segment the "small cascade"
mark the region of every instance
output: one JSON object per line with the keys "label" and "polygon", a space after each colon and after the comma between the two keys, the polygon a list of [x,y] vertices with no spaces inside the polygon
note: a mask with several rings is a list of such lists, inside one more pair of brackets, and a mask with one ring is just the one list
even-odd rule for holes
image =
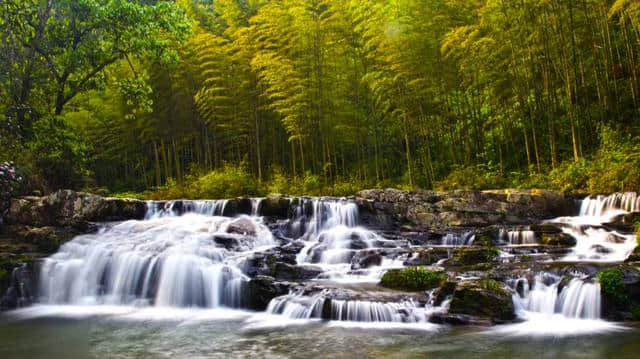
{"label": "small cascade", "polygon": [[222,216],[229,201],[227,200],[196,200],[194,201],[179,200],[166,202],[148,201],[147,204],[147,211],[144,218],[148,220],[164,217],[173,217],[182,215],[186,213],[194,213],[209,216]]}
{"label": "small cascade", "polygon": [[640,211],[640,196],[634,192],[628,192],[624,193],[617,193],[607,196],[598,195],[596,196],[589,196],[583,200],[580,209],[580,216],[602,217],[614,213],[626,212],[631,213]]}
{"label": "small cascade", "polygon": [[516,310],[522,316],[527,317],[527,312],[538,313],[550,316],[559,315],[569,318],[590,319],[600,319],[601,303],[600,284],[594,281],[576,278],[570,279],[567,284],[558,277],[548,274],[540,274],[535,277],[534,283],[530,285],[526,279],[520,279],[516,286],[520,293],[514,294],[513,299]]}
{"label": "small cascade", "polygon": [[449,233],[442,237],[441,245],[448,246],[458,246],[471,245],[475,239],[475,234],[471,231],[460,234],[454,233]]}
{"label": "small cascade", "polygon": [[261,206],[264,199],[265,198],[251,198],[251,216],[259,216]]}
{"label": "small cascade", "polygon": [[501,229],[499,235],[500,241],[509,245],[534,245],[538,243],[535,232],[530,230],[509,230]]}
{"label": "small cascade", "polygon": [[188,213],[179,217],[166,216],[144,221],[129,221],[104,228],[95,234],[79,236],[64,244],[57,253],[46,259],[42,265],[40,277],[40,294],[42,302],[53,304],[87,304],[148,305],[182,307],[241,307],[246,297],[243,293],[247,278],[239,268],[240,261],[254,249],[275,244],[272,235],[267,227],[247,216],[231,218]]}
{"label": "small cascade", "polygon": [[326,298],[326,291],[311,296],[306,296],[300,293],[293,293],[272,299],[267,309],[267,313],[281,315],[291,319],[322,319],[336,321],[379,323],[426,323],[431,314],[446,310],[447,301],[441,307],[421,306],[410,300],[398,302],[382,302],[359,300],[343,300]]}
{"label": "small cascade", "polygon": [[618,193],[607,196],[595,196],[586,198],[582,201],[578,217],[562,217],[547,221],[559,227],[565,234],[576,239],[576,245],[569,254],[561,259],[567,261],[621,262],[631,254],[637,245],[635,233],[621,233],[606,226],[619,216],[640,210],[640,197],[634,192]]}

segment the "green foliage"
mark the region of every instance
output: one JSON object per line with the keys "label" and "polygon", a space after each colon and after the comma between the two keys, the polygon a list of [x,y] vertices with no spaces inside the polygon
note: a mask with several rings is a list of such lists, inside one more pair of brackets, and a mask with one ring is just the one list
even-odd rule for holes
{"label": "green foliage", "polygon": [[611,268],[597,273],[597,277],[599,284],[600,282],[602,292],[606,299],[611,300],[611,304],[622,307],[626,306],[630,300],[623,282],[623,274],[621,270],[616,268]]}
{"label": "green foliage", "polygon": [[61,120],[40,120],[34,124],[34,136],[26,145],[29,151],[26,158],[28,169],[32,177],[36,182],[36,187],[43,187],[47,189],[69,188],[73,189],[82,188],[90,179],[91,172],[88,168],[91,160],[89,145]]}
{"label": "green foliage", "polygon": [[455,166],[447,176],[445,179],[437,183],[437,188],[444,191],[461,189],[468,190],[478,190],[504,188],[506,184],[505,176],[500,173],[498,169],[493,166],[477,165],[479,166]]}
{"label": "green foliage", "polygon": [[442,271],[434,271],[419,267],[408,267],[403,269],[393,269],[386,272],[381,279],[380,285],[387,288],[412,291],[420,291],[432,289],[441,286],[447,279],[447,274]]}

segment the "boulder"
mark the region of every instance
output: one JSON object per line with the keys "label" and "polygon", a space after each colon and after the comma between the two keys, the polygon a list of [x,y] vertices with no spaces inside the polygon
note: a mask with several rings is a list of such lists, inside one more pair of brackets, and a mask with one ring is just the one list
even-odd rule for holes
{"label": "boulder", "polygon": [[249,236],[256,236],[256,229],[253,223],[250,219],[245,216],[243,216],[234,220],[228,224],[226,231],[227,233],[244,235]]}
{"label": "boulder", "polygon": [[515,315],[511,292],[504,284],[489,279],[474,281],[466,281],[459,284],[454,291],[451,299],[449,310],[449,314],[458,315],[467,315],[476,318],[489,320],[494,323],[501,323],[515,319]]}
{"label": "boulder", "polygon": [[286,295],[294,284],[287,282],[277,282],[273,277],[265,276],[257,276],[249,281],[247,286],[248,290],[248,304],[247,302],[248,309],[259,311],[264,311],[272,299],[282,295]]}
{"label": "boulder", "polygon": [[280,280],[289,281],[299,281],[313,279],[319,276],[324,271],[316,266],[310,265],[293,265],[286,263],[280,262],[276,262],[273,267],[273,275],[276,279]]}
{"label": "boulder", "polygon": [[565,233],[546,233],[541,236],[541,240],[542,244],[550,246],[563,247],[571,247],[575,246],[577,242],[575,238]]}

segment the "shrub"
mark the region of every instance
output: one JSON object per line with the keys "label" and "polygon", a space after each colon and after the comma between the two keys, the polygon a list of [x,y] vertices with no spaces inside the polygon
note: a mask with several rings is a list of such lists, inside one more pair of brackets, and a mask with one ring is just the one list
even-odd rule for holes
{"label": "shrub", "polygon": [[616,268],[612,268],[599,272],[597,275],[598,282],[600,283],[602,292],[607,300],[611,301],[611,303],[617,306],[625,306],[629,303],[629,298],[627,294],[626,289],[623,283],[623,274],[621,270]]}
{"label": "shrub", "polygon": [[504,188],[507,184],[505,175],[500,173],[499,169],[494,165],[490,163],[486,165],[468,166],[455,166],[447,176],[441,181],[436,183],[436,188],[443,191],[456,190],[478,190]]}
{"label": "shrub", "polygon": [[587,182],[589,178],[589,166],[587,160],[582,159],[578,161],[570,161],[564,162],[550,172],[548,176],[550,185],[552,188],[565,193],[583,193],[587,191]]}
{"label": "shrub", "polygon": [[419,291],[432,289],[440,286],[447,280],[447,276],[445,272],[441,271],[433,271],[420,267],[409,267],[402,269],[394,269],[386,272],[381,279],[380,284],[382,286],[388,288],[413,291]]}

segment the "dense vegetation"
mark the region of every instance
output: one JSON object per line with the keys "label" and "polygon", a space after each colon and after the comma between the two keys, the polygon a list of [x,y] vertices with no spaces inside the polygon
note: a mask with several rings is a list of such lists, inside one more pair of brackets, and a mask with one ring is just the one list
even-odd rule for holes
{"label": "dense vegetation", "polygon": [[62,187],[105,189],[110,192],[157,189],[156,196],[216,197],[270,192],[347,194],[364,187],[395,185],[403,187],[442,188],[545,187],[571,192],[640,190],[640,127],[640,2],[633,0],[195,0],[3,0],[0,7],[0,161],[13,161],[27,174],[30,188],[47,191]]}

